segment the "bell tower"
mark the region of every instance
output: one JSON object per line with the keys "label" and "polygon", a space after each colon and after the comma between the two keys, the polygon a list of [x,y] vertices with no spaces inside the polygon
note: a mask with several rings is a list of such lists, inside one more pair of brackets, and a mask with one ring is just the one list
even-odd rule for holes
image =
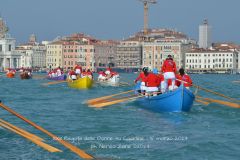
{"label": "bell tower", "polygon": [[4,38],[7,32],[8,32],[8,28],[3,20],[2,16],[1,18],[0,16],[0,38]]}

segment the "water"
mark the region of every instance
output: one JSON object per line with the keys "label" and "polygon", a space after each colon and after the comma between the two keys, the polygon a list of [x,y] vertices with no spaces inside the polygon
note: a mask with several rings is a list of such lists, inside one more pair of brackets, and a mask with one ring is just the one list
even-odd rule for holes
{"label": "water", "polygon": [[[140,160],[157,160],[182,159],[186,160],[201,159],[199,160],[239,159],[240,155],[240,142],[239,138],[240,130],[240,110],[216,104],[211,104],[207,106],[195,103],[191,111],[187,113],[155,113],[142,109],[133,102],[114,105],[103,109],[97,109],[91,108],[84,104],[85,100],[105,95],[108,95],[131,89],[129,86],[123,87],[107,87],[95,86],[89,90],[77,90],[68,88],[66,84],[51,85],[47,87],[40,85],[49,81],[42,79],[21,80],[18,78],[12,79],[8,79],[3,76],[0,79],[0,98],[3,103],[47,130],[69,141],[94,156],[113,159]],[[11,114],[0,108],[0,118],[8,121],[28,131],[38,135],[46,140],[46,142],[62,150],[62,153],[50,153],[46,151],[27,140],[7,130],[0,128],[0,160],[71,160],[80,159],[79,157],[43,133],[37,130]],[[240,75],[207,75],[192,75],[194,83],[203,87],[220,92],[230,97],[240,99],[240,83],[232,83],[232,81],[240,80]],[[126,82],[132,83],[137,74],[121,74],[122,78]],[[199,91],[199,95],[220,99],[221,97],[201,91]]]}

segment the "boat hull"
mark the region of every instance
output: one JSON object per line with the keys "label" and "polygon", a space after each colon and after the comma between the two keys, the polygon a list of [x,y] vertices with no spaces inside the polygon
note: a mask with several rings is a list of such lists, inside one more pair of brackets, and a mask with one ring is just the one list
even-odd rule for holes
{"label": "boat hull", "polygon": [[98,81],[101,85],[108,86],[119,86],[120,76],[118,75],[116,75],[111,78],[107,80],[103,80],[102,82],[102,80],[98,80]]}
{"label": "boat hull", "polygon": [[80,78],[76,80],[72,81],[74,80],[69,80],[68,78],[68,85],[70,88],[81,89],[88,89],[92,87],[93,81],[93,80],[88,77],[83,77],[85,78]]}
{"label": "boat hull", "polygon": [[146,97],[138,99],[137,102],[139,105],[147,109],[151,110],[155,112],[182,112],[182,111],[186,112],[190,111],[191,108],[193,104],[193,102],[195,98],[194,94],[183,86],[180,86],[177,90],[169,92],[156,96]]}
{"label": "boat hull", "polygon": [[6,76],[8,78],[14,78],[15,74],[10,72],[11,73],[7,73]]}
{"label": "boat hull", "polygon": [[52,80],[59,81],[66,80],[66,78],[67,76],[63,74],[63,75],[55,77],[47,77],[47,79]]}
{"label": "boat hull", "polygon": [[26,73],[27,74],[20,74],[20,78],[23,79],[31,79],[33,77],[31,76]]}

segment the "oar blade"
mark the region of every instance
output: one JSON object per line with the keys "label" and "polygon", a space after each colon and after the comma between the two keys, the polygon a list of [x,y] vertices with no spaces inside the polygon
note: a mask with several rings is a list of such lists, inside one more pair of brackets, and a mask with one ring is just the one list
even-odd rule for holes
{"label": "oar blade", "polygon": [[86,103],[86,104],[91,105],[93,103],[98,102],[103,100],[108,99],[112,97],[120,95],[129,93],[134,91],[135,90],[131,90],[123,92],[122,92],[115,94],[107,96],[100,97],[88,100]]}
{"label": "oar blade", "polygon": [[139,95],[135,95],[132,97],[123,98],[111,101],[93,104],[94,105],[90,105],[90,107],[100,108],[116,104],[129,101],[130,100],[134,100],[138,98],[143,97],[142,95],[138,96]]}
{"label": "oar blade", "polygon": [[216,103],[227,106],[234,108],[240,108],[240,104],[235,103],[226,101],[219,100],[210,98],[204,98],[204,100],[209,101],[213,103]]}
{"label": "oar blade", "polygon": [[195,99],[195,101],[204,105],[209,105],[211,103],[209,102],[198,99]]}
{"label": "oar blade", "polygon": [[68,82],[64,80],[62,81],[55,81],[42,84],[44,85],[44,86],[58,84]]}

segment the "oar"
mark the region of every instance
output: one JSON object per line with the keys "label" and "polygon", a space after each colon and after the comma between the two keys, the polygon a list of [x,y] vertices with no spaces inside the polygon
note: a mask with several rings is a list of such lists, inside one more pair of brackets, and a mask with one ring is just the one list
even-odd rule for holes
{"label": "oar", "polygon": [[14,115],[28,123],[33,126],[37,129],[43,132],[54,139],[55,140],[56,140],[63,145],[82,158],[87,159],[93,159],[95,158],[91,155],[80,149],[68,142],[63,140],[64,139],[62,139],[51,133],[43,128],[39,126],[33,122],[24,117],[13,110],[6,106],[2,103],[0,103],[0,105],[1,107],[9,112]]}
{"label": "oar", "polygon": [[[204,88],[197,85],[192,84],[191,85],[195,87],[201,89],[207,92],[212,93],[217,95],[231,100],[236,102],[240,102],[240,100],[235,99],[227,96],[223,94],[217,92]],[[179,79],[176,79],[176,80],[181,82],[190,84],[190,83],[187,82]]]}
{"label": "oar", "polygon": [[58,149],[43,142],[28,135],[31,133],[25,134],[23,133],[13,128],[12,128],[5,124],[1,122],[0,121],[0,126],[1,126],[13,132],[14,132],[19,135],[31,141],[41,147],[50,152],[62,152],[62,151]]}
{"label": "oar", "polygon": [[130,86],[132,85],[126,82],[120,82],[121,85],[126,85]]}
{"label": "oar", "polygon": [[196,102],[206,105],[209,105],[210,103],[211,102],[207,102],[199,99],[195,99]]}
{"label": "oar", "polygon": [[97,104],[109,102],[122,99],[127,98],[129,98],[136,97],[135,93],[134,95],[128,95],[123,97],[115,98],[111,97],[111,98],[101,100],[87,104],[90,106],[93,106]]}
{"label": "oar", "polygon": [[131,98],[127,97],[129,98],[124,98],[112,101],[107,102],[99,103],[92,105],[89,106],[91,107],[100,108],[105,107],[111,105],[117,104],[118,103],[125,102],[131,100],[132,100],[143,97],[145,96],[141,95],[140,96],[130,97]]}
{"label": "oar", "polygon": [[61,81],[55,81],[42,84],[45,85],[50,85],[64,83],[68,81],[63,80]]}
{"label": "oar", "polygon": [[32,78],[37,79],[43,79],[47,77],[43,75],[42,75],[33,75]]}
{"label": "oar", "polygon": [[130,90],[128,91],[122,92],[115,94],[107,96],[105,96],[101,97],[88,100],[86,103],[89,104],[99,101],[110,98],[116,96],[128,93],[132,92],[135,90]]}
{"label": "oar", "polygon": [[234,108],[240,108],[240,104],[230,102],[221,100],[214,99],[210,98],[206,98],[198,96],[196,97],[199,98],[200,98],[206,101],[213,102],[211,103],[216,103],[227,106]]}
{"label": "oar", "polygon": [[231,81],[234,83],[240,83],[240,81]]}
{"label": "oar", "polygon": [[31,137],[40,141],[44,141],[44,139],[42,139],[42,138],[28,132],[18,127],[14,126],[14,125],[7,122],[1,119],[0,118],[0,122],[6,125],[7,125],[12,128],[22,133]]}

